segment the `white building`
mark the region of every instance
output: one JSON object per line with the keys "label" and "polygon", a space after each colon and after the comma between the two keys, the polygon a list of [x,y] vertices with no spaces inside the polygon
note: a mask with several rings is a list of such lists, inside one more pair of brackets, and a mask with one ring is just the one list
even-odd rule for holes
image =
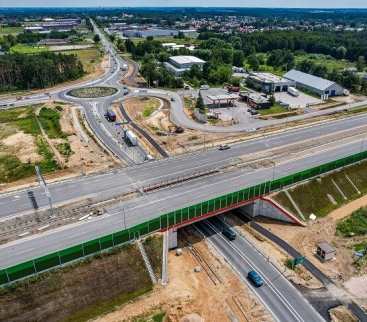
{"label": "white building", "polygon": [[165,68],[169,71],[178,76],[182,75],[184,72],[190,70],[192,66],[196,65],[202,68],[205,63],[205,61],[198,58],[194,56],[170,56],[169,61],[164,63]]}

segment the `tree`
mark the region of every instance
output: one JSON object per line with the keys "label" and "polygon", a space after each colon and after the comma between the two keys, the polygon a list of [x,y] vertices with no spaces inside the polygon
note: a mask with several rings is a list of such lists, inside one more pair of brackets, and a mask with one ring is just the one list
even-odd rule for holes
{"label": "tree", "polygon": [[366,65],[365,58],[364,56],[359,56],[357,60],[356,67],[359,72],[362,72],[364,69]]}
{"label": "tree", "polygon": [[243,51],[239,50],[234,50],[233,55],[233,65],[238,67],[242,67],[243,65],[244,60],[244,56]]}
{"label": "tree", "polygon": [[199,93],[198,99],[197,99],[195,108],[199,110],[200,112],[200,113],[204,114],[205,112],[205,106],[204,104],[203,99],[200,92]]}
{"label": "tree", "polygon": [[247,62],[252,70],[256,71],[258,70],[260,66],[259,61],[256,55],[257,54],[253,54],[251,55],[247,58]]}
{"label": "tree", "polygon": [[339,46],[336,50],[336,51],[337,58],[343,59],[343,57],[344,59],[347,53],[347,49],[343,46]]}
{"label": "tree", "polygon": [[99,43],[100,41],[101,40],[99,35],[97,34],[96,34],[93,39],[93,40],[95,43]]}
{"label": "tree", "polygon": [[125,40],[125,47],[127,52],[134,54],[135,52],[136,47],[134,43],[131,39],[130,40],[129,38]]}

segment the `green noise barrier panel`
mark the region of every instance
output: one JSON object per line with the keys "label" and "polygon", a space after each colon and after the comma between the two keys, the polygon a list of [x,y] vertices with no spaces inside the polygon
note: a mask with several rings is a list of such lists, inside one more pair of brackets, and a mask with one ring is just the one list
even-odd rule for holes
{"label": "green noise barrier panel", "polygon": [[218,211],[272,192],[281,188],[316,176],[359,161],[363,160],[367,158],[367,151],[350,156],[280,178],[272,181],[267,181],[255,186],[250,187],[209,200],[164,214],[156,218],[125,230],[120,231],[92,240],[22,263],[0,270],[0,285],[6,284],[38,273],[99,252],[137,239],[145,235],[175,225],[179,224],[203,215]]}

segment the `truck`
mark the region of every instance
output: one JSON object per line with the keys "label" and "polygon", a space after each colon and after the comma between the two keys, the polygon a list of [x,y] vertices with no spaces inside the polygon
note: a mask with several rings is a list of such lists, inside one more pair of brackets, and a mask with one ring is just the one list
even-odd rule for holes
{"label": "truck", "polygon": [[131,130],[127,130],[126,132],[125,130],[125,139],[129,144],[133,146],[137,146],[138,142],[137,137]]}
{"label": "truck", "polygon": [[287,92],[291,95],[295,97],[298,97],[300,94],[298,90],[296,88],[292,87],[288,87],[288,88]]}
{"label": "truck", "polygon": [[108,110],[105,115],[106,119],[110,122],[115,122],[116,120],[116,116],[115,112],[111,111],[113,110]]}

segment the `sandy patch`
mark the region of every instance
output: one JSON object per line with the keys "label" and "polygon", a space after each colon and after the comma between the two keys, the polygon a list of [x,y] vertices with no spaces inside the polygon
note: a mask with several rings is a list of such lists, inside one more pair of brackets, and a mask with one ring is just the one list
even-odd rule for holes
{"label": "sandy patch", "polygon": [[344,285],[350,293],[356,297],[356,298],[363,299],[366,301],[367,297],[367,276],[365,273],[365,275],[357,277],[353,277],[348,280],[348,281],[344,283]]}
{"label": "sandy patch", "polygon": [[25,163],[29,162],[33,163],[38,162],[42,160],[42,156],[37,153],[37,146],[34,137],[30,134],[26,134],[23,132],[18,132],[14,134],[9,136],[1,141],[21,162]]}
{"label": "sandy patch", "polygon": [[167,321],[178,322],[193,313],[205,321],[245,321],[249,322],[272,321],[271,317],[253,296],[247,288],[229,268],[223,259],[213,254],[204,241],[195,242],[194,246],[211,266],[222,282],[213,283],[209,276],[203,269],[199,272],[194,272],[194,267],[201,266],[186,247],[181,256],[175,256],[174,252],[169,253],[169,284],[165,287],[157,286],[152,293],[142,297],[117,309],[116,311],[94,320],[100,322],[135,321],[134,317],[145,315],[156,310],[161,310],[167,313]]}

